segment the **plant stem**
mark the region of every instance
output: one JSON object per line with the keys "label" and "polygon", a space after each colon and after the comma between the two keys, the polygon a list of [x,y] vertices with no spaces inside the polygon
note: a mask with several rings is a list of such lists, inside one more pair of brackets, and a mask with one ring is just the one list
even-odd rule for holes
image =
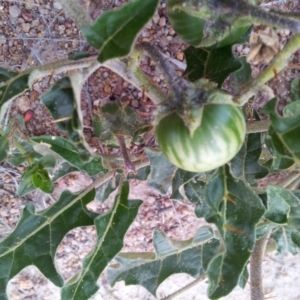
{"label": "plant stem", "polygon": [[168,85],[169,89],[173,95],[176,99],[181,99],[182,97],[183,90],[188,87],[187,86],[184,80],[177,74],[173,67],[170,63],[168,59],[162,55],[162,53],[149,43],[144,42],[138,43],[135,47],[137,51],[145,52],[150,55],[150,56],[155,62],[163,74]]}
{"label": "plant stem", "polygon": [[290,40],[287,44],[275,57],[272,63],[245,87],[240,94],[240,95],[236,100],[241,106],[245,104],[248,100],[250,98],[256,94],[262,86],[275,76],[286,67],[288,66],[289,59],[293,53],[297,51],[300,46],[300,34],[295,34]]}
{"label": "plant stem", "polygon": [[117,59],[113,59],[115,60],[110,60],[103,63],[103,66],[111,70],[117,74],[130,83],[138,89],[142,91],[145,90],[146,95],[156,104],[158,104],[166,98],[166,95],[146,77],[146,75],[143,76],[141,70],[138,70],[138,67],[135,67],[135,62],[129,58],[128,65]]}
{"label": "plant stem", "polygon": [[[41,66],[31,68],[21,73],[23,74],[30,73],[28,84],[30,87],[37,80],[46,76],[50,75],[54,75],[59,73],[77,69],[86,68],[83,72],[83,79],[84,81],[97,69],[102,66],[107,68],[111,70],[133,85],[141,91],[145,89],[147,95],[153,102],[157,104],[167,97],[166,95],[148,79],[144,73],[144,76],[139,75],[135,75],[132,69],[134,69],[134,66],[131,66],[132,63],[129,59],[128,66],[122,61],[118,59],[110,60],[102,64],[97,61],[97,56],[93,56],[76,61],[65,59],[54,62],[49,63]],[[142,73],[141,71],[135,70],[136,74]]]}
{"label": "plant stem", "polygon": [[[67,59],[59,60],[58,61],[49,63],[41,66],[33,67],[21,73],[24,74],[29,73],[30,75],[28,81],[29,88],[36,80],[37,80],[46,76],[50,75],[54,75],[59,73],[77,69],[86,68],[87,68],[94,64],[96,61],[97,56],[93,56],[79,60],[75,60],[75,61]],[[15,78],[11,79],[15,81]]]}
{"label": "plant stem", "polygon": [[270,126],[270,121],[268,120],[264,120],[262,121],[256,121],[250,122],[246,124],[246,132],[249,133],[255,133],[264,132],[268,131],[268,130]]}
{"label": "plant stem", "polygon": [[271,231],[264,236],[264,237],[256,241],[256,243],[250,259],[250,273],[251,295],[251,300],[264,300],[263,286],[262,281],[262,263],[268,239],[271,233]]}
{"label": "plant stem", "polygon": [[175,299],[182,294],[195,286],[200,282],[204,280],[207,276],[205,273],[198,278],[192,282],[188,284],[179,290],[172,294],[160,300],[171,300]]}
{"label": "plant stem", "polygon": [[135,175],[136,171],[135,168],[129,156],[126,145],[125,141],[124,136],[120,135],[116,135],[116,136],[118,140],[121,152],[124,160],[125,166],[125,173],[134,173]]}

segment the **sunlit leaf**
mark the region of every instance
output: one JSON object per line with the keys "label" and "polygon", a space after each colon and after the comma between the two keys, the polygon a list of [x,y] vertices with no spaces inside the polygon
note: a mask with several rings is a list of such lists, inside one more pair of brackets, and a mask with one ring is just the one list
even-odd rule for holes
{"label": "sunlit leaf", "polygon": [[156,10],[158,4],[158,0],[134,0],[124,5],[119,9],[103,13],[95,22],[92,26],[88,27],[86,26],[81,28],[82,31],[89,44],[101,52],[100,54],[97,59],[101,62],[118,57],[122,57],[128,55],[137,36],[140,31],[152,17]]}

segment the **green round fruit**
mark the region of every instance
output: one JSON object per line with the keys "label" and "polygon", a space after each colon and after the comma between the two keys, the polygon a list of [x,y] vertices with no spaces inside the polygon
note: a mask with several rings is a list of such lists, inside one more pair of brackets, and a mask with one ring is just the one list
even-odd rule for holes
{"label": "green round fruit", "polygon": [[238,107],[230,104],[206,104],[204,108],[201,124],[195,131],[193,137],[191,137],[188,129],[179,115],[175,112],[161,119],[155,129],[157,141],[162,151],[171,162],[178,167],[184,170],[194,172],[206,172],[217,168],[223,165],[232,159],[240,149],[244,140],[246,132],[246,127],[245,120],[241,111]]}

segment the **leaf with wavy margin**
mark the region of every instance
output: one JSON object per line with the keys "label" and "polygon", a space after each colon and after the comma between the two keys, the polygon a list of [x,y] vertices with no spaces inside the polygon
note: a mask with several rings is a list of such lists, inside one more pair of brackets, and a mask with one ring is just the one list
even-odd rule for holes
{"label": "leaf with wavy margin", "polygon": [[87,190],[83,193],[79,195],[74,195],[68,191],[64,191],[58,201],[50,207],[44,211],[36,213],[32,203],[27,204],[24,209],[21,217],[14,231],[0,243],[0,299],[8,299],[6,293],[6,286],[9,280],[27,266],[34,265],[54,284],[58,286],[63,286],[63,279],[58,273],[55,267],[54,261],[56,249],[61,242],[64,236],[71,230],[77,227],[93,225],[94,219],[97,215],[87,210],[86,205],[94,199],[95,193],[95,189],[89,191]]}
{"label": "leaf with wavy margin", "polygon": [[97,232],[97,239],[95,247],[87,257],[83,261],[83,268],[76,278],[67,283],[62,289],[62,300],[89,299],[99,288],[96,281],[108,264],[123,247],[123,239],[129,227],[134,220],[142,203],[142,200],[128,200],[129,188],[129,183],[124,181],[120,194],[116,196],[113,208],[107,213],[96,218],[95,220],[95,224]]}
{"label": "leaf with wavy margin", "polygon": [[231,175],[228,166],[224,166],[217,171],[208,182],[206,189],[206,195],[205,200],[207,207],[205,214],[206,221],[215,224],[224,243],[224,251],[212,260],[208,268],[209,287],[208,292],[210,299],[218,299],[229,294],[238,283],[245,266],[248,261],[256,241],[256,225],[264,214],[265,208],[260,198],[242,180],[238,180]]}
{"label": "leaf with wavy margin", "polygon": [[198,277],[204,274],[210,261],[218,251],[220,245],[219,240],[215,239],[212,228],[208,226],[204,226],[199,229],[194,238],[184,241],[177,241],[169,239],[161,230],[154,230],[153,242],[156,254],[155,260],[150,254],[148,258],[140,258],[138,254],[133,257],[129,258],[125,256],[117,256],[116,259],[119,263],[117,267],[108,269],[108,281],[112,286],[118,281],[124,280],[126,285],[137,284],[141,285],[147,289],[151,294],[155,296],[158,286],[167,278],[173,274],[180,273],[186,273],[194,277]]}

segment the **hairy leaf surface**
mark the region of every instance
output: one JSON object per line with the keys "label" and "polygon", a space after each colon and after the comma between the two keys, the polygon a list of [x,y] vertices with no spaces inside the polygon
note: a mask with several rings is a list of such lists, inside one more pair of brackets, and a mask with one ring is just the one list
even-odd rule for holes
{"label": "hairy leaf surface", "polygon": [[58,201],[46,210],[37,214],[33,205],[30,203],[25,206],[23,213],[16,227],[12,233],[0,243],[0,299],[7,299],[6,292],[6,286],[9,280],[21,271],[25,267],[31,265],[35,265],[44,275],[47,278],[57,286],[63,286],[63,278],[58,274],[54,264],[54,258],[56,250],[65,235],[71,230],[80,226],[87,226],[92,225],[96,214],[89,212],[86,208],[86,204],[93,200],[95,195],[95,190],[86,190],[85,192],[77,196],[65,190]]}
{"label": "hairy leaf surface", "polygon": [[208,294],[211,299],[217,299],[230,293],[237,284],[251,253],[256,240],[256,225],[264,214],[265,209],[260,198],[241,180],[238,180],[231,176],[228,167],[226,166],[219,169],[212,177],[209,181],[206,187],[206,196],[205,200],[207,207],[205,213],[205,220],[216,225],[223,240],[225,248],[223,252],[212,260],[209,266],[208,271],[209,285]]}
{"label": "hairy leaf surface", "polygon": [[150,258],[146,259],[135,257],[129,258],[118,256],[116,258],[120,265],[116,268],[110,268],[108,271],[108,280],[112,286],[118,281],[124,280],[126,285],[137,284],[144,286],[151,294],[155,296],[158,286],[167,278],[173,274],[180,273],[186,273],[194,277],[198,277],[204,274],[211,259],[218,251],[220,244],[218,240],[214,238],[213,229],[207,225],[199,229],[194,238],[186,241],[177,241],[168,239],[164,233],[159,230],[155,230],[153,240],[156,255],[156,259]]}

